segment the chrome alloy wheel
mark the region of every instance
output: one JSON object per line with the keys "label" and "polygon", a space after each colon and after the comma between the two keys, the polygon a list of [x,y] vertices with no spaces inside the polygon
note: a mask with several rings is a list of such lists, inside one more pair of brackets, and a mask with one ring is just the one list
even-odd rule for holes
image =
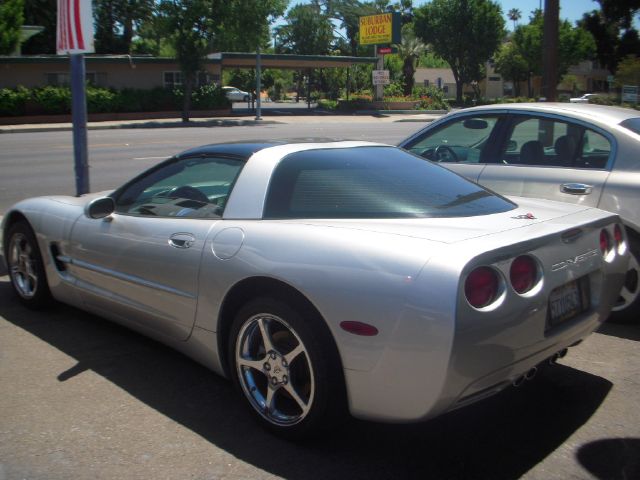
{"label": "chrome alloy wheel", "polygon": [[20,296],[25,299],[29,299],[33,298],[37,291],[39,280],[36,268],[36,252],[26,236],[23,233],[17,232],[11,237],[8,252],[8,257],[7,261],[11,278],[16,289]]}
{"label": "chrome alloy wheel", "polygon": [[277,426],[290,426],[301,422],[309,412],[314,401],[315,385],[313,371],[309,355],[299,335],[283,319],[271,314],[259,314],[251,317],[243,324],[236,341],[235,358],[238,378],[242,389],[252,406],[264,419]]}
{"label": "chrome alloy wheel", "polygon": [[623,310],[633,304],[637,299],[640,294],[639,276],[640,266],[634,252],[630,256],[628,269],[626,274],[626,278],[617,302],[612,309],[614,312]]}

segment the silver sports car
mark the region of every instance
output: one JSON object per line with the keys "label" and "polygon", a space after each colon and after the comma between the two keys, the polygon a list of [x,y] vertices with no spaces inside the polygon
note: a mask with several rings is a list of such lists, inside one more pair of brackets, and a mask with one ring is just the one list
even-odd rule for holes
{"label": "silver sports car", "polygon": [[608,314],[623,284],[628,261],[628,240],[618,216],[590,207],[527,199],[506,199],[437,165],[395,147],[365,142],[294,143],[273,142],[211,145],[186,151],[152,168],[111,193],[72,197],[39,197],[17,203],[3,218],[2,240],[13,287],[21,302],[37,308],[55,299],[111,319],[165,342],[234,381],[250,409],[265,426],[283,436],[300,437],[330,426],[348,412],[359,418],[398,422],[418,421],[472,403],[534,376],[540,363],[556,359],[591,333]]}

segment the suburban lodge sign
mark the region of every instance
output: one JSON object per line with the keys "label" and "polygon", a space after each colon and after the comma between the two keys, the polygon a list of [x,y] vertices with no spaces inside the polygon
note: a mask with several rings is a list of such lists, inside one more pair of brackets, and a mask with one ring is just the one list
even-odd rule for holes
{"label": "suburban lodge sign", "polygon": [[360,37],[360,44],[363,45],[401,43],[401,17],[399,13],[385,13],[374,15],[360,17],[359,31]]}

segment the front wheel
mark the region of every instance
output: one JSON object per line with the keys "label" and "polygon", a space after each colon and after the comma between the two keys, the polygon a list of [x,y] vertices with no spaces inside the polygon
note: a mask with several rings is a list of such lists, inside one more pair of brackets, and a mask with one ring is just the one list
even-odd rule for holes
{"label": "front wheel", "polygon": [[41,308],[48,305],[51,300],[51,295],[48,287],[41,254],[34,234],[28,223],[21,221],[11,226],[8,232],[5,256],[13,289],[22,303],[31,308]]}
{"label": "front wheel", "polygon": [[608,321],[615,323],[640,323],[640,286],[639,282],[640,266],[640,243],[634,238],[629,235],[630,257],[629,264],[624,285],[621,291],[617,302],[614,306]]}
{"label": "front wheel", "polygon": [[230,372],[234,382],[251,409],[263,425],[278,435],[288,438],[299,438],[311,436],[333,424],[340,415],[344,395],[341,387],[343,383],[342,374],[335,347],[327,338],[328,332],[318,315],[305,309],[296,308],[274,298],[264,297],[249,302],[237,314],[232,327],[229,343]]}

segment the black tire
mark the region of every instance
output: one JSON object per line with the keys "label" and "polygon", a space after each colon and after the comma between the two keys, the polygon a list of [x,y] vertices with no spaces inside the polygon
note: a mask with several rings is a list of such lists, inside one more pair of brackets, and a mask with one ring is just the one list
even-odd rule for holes
{"label": "black tire", "polygon": [[639,280],[640,272],[640,242],[636,238],[629,235],[629,244],[631,257],[624,285],[619,298],[610,315],[608,321],[613,323],[628,324],[635,323],[640,324],[640,284]]}
{"label": "black tire", "polygon": [[246,96],[246,94],[243,98],[243,102],[249,102],[249,96]]}
{"label": "black tire", "polygon": [[[328,330],[316,313],[298,305],[294,306],[275,298],[261,297],[250,301],[239,310],[232,325],[228,345],[229,371],[235,385],[249,408],[262,425],[279,436],[289,439],[302,439],[312,437],[336,425],[346,412],[343,374],[337,350]],[[269,343],[265,343],[265,334]]]}
{"label": "black tire", "polygon": [[42,256],[34,232],[26,221],[18,221],[9,228],[4,253],[12,287],[21,302],[28,307],[34,309],[39,309],[49,306],[52,302],[52,297],[47,282]]}

